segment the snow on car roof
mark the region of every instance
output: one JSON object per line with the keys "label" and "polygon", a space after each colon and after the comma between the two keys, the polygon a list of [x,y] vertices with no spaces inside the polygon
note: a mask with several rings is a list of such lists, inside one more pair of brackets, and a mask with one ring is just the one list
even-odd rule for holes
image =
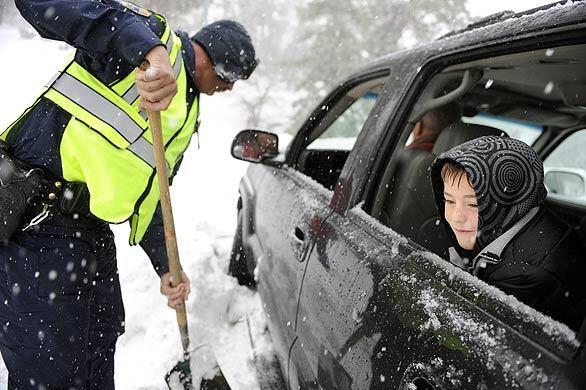
{"label": "snow on car roof", "polygon": [[[377,59],[358,71],[354,75],[364,73],[365,69],[383,68],[392,62],[399,61],[403,58],[419,55],[428,58],[433,57],[441,53],[445,53],[465,47],[474,47],[485,46],[488,41],[500,41],[525,36],[532,32],[542,31],[555,27],[560,27],[571,24],[582,23],[586,17],[586,2],[568,0],[568,1],[526,11],[512,15],[505,19],[498,19],[493,23],[457,31],[452,35],[447,35],[429,43],[415,48],[393,52]],[[410,62],[414,59],[407,58]]]}

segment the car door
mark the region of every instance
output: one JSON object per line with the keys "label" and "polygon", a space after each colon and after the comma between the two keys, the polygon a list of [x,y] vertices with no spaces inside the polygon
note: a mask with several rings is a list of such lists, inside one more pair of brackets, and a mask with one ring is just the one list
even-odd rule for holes
{"label": "car door", "polygon": [[[388,303],[378,291],[389,267],[396,271],[404,254],[398,246],[389,248],[375,239],[365,227],[367,216],[357,208],[342,215],[334,212],[322,225],[307,262],[307,269],[301,290],[297,322],[297,339],[292,349],[291,360],[302,367],[296,368],[305,372],[290,372],[291,388],[296,385],[303,388],[344,389],[368,389],[372,383],[379,383],[385,388],[392,388],[392,377],[378,367],[372,367],[373,351],[384,355],[393,348],[393,344],[380,337],[381,331],[387,326],[397,326],[384,318]],[[396,341],[400,344],[406,343],[406,339]]]}
{"label": "car door", "polygon": [[[338,88],[320,107],[328,106],[326,114],[320,120],[305,128],[296,136],[304,142],[296,153],[294,168],[286,166],[274,167],[259,164],[252,166],[247,174],[248,178],[255,183],[254,226],[253,252],[257,263],[257,284],[269,322],[269,327],[279,355],[284,375],[287,376],[287,365],[290,348],[296,336],[295,332],[298,299],[303,275],[306,271],[305,257],[322,222],[330,211],[328,207],[333,193],[330,189],[336,181],[345,160],[370,111],[376,102],[376,86],[382,84],[378,73],[365,79],[354,80]],[[380,80],[373,84],[372,79]]]}
{"label": "car door", "polygon": [[326,212],[326,205],[330,195],[327,190],[318,187],[300,173],[290,168],[277,169],[261,165],[255,165],[251,168],[255,175],[262,175],[262,185],[255,188],[254,225],[253,234],[249,239],[257,266],[255,272],[257,287],[262,299],[269,326],[282,367],[286,365],[289,348],[295,336],[294,329],[299,289],[304,269],[303,258],[310,242],[310,222]]}
{"label": "car door", "polygon": [[[380,384],[384,388],[393,388],[391,375],[379,373],[373,383],[372,355],[375,349],[386,353],[385,341],[380,340],[379,336],[387,321],[382,305],[386,303],[379,292],[379,285],[386,278],[388,266],[395,270],[407,254],[400,245],[407,241],[382,225],[378,224],[388,236],[386,243],[394,243],[389,249],[364,228],[370,228],[377,223],[358,207],[347,211],[349,201],[370,178],[355,174],[369,164],[380,147],[379,138],[395,114],[395,110],[416,70],[421,53],[413,53],[387,63],[389,76],[380,92],[379,102],[367,120],[345,164],[328,207],[332,211],[322,223],[314,236],[315,241],[305,262],[307,266],[301,288],[296,325],[297,336],[291,349],[289,365],[289,388],[311,389],[316,388],[332,389],[367,388],[373,384]],[[405,77],[391,76],[405,73],[411,76]],[[406,339],[396,341],[404,346]]]}
{"label": "car door", "polygon": [[570,380],[558,375],[580,350],[574,334],[565,327],[485,284],[381,224],[363,211],[360,204],[343,213],[333,213],[322,223],[306,262],[307,266],[301,289],[296,329],[297,337],[292,348],[289,377],[291,388],[356,389],[380,389],[523,388],[545,388],[562,382],[573,388]]}

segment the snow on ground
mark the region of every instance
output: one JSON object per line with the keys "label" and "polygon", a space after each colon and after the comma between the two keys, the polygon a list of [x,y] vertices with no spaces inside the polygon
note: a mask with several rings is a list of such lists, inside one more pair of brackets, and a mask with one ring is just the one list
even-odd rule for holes
{"label": "snow on ground", "polygon": [[[193,139],[171,191],[182,264],[192,283],[192,292],[187,307],[192,347],[212,341],[217,347],[217,359],[228,366],[227,377],[236,381],[234,388],[251,389],[259,388],[253,369],[254,359],[248,348],[248,332],[243,324],[247,320],[260,336],[264,336],[265,321],[257,295],[238,285],[233,278],[225,275],[236,221],[235,212],[239,179],[244,174],[247,164],[231,158],[229,150],[232,138],[237,132],[245,127],[244,115],[233,96],[202,97],[201,104],[200,150],[197,138]],[[148,259],[139,247],[129,247],[127,243],[129,227],[125,224],[113,226],[118,250],[118,263],[126,312],[126,333],[118,339],[116,358],[116,386],[121,389],[165,389],[164,374],[181,358],[181,347],[174,312],[166,307],[166,303],[159,291],[159,281]],[[4,58],[0,80],[3,92],[0,96],[1,115],[0,128],[4,129],[35,98],[40,86],[50,79],[69,51],[64,44],[43,40],[36,36],[23,38],[16,29],[0,25],[0,58]],[[0,389],[6,384],[7,371],[0,359]],[[271,345],[264,339],[259,353],[270,355]],[[237,82],[235,89],[237,95],[239,87]]]}

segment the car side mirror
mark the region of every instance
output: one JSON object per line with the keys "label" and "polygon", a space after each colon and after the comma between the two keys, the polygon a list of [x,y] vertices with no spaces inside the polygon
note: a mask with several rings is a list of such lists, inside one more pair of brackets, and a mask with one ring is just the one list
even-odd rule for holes
{"label": "car side mirror", "polygon": [[578,173],[567,170],[550,170],[545,175],[544,182],[548,190],[549,191],[554,194],[572,197],[581,197],[586,195],[586,184],[583,177]]}
{"label": "car side mirror", "polygon": [[234,158],[245,161],[256,163],[261,162],[263,159],[277,157],[279,153],[278,148],[278,136],[275,134],[258,130],[244,130],[236,135],[232,143],[231,153]]}

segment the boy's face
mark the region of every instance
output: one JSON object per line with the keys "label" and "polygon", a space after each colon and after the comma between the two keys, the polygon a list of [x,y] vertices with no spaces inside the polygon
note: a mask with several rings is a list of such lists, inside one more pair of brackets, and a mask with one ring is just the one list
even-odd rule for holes
{"label": "boy's face", "polygon": [[478,224],[478,212],[476,195],[474,189],[470,186],[466,173],[460,173],[456,178],[449,177],[443,179],[444,183],[445,217],[456,237],[459,245],[466,250],[473,250],[476,241]]}

